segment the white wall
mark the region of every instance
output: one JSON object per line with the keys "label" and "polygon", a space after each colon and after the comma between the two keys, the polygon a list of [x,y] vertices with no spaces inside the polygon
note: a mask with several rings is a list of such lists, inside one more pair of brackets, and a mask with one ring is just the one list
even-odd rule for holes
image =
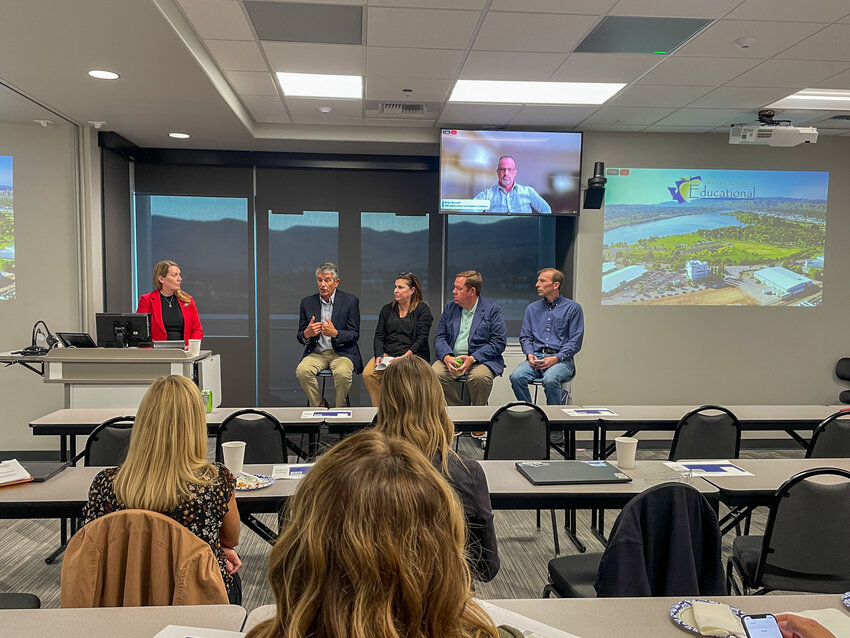
{"label": "white wall", "polygon": [[847,245],[850,234],[850,138],[822,137],[817,144],[788,148],[730,146],[726,134],[654,134],[593,132],[585,134],[582,175],[591,176],[594,161],[604,161],[608,167],[632,167],[830,171],[826,256],[823,304],[820,308],[601,306],[600,284],[602,259],[603,211],[583,211],[579,222],[576,271],[576,300],[583,306],[586,325],[584,347],[577,359],[578,374],[574,386],[574,403],[587,405],[616,404],[766,404],[837,403],[838,392],[845,387],[833,375],[836,359],[850,354],[850,252]]}
{"label": "white wall", "polygon": [[[80,321],[75,173],[74,127],[59,124],[45,128],[38,125],[0,123],[0,155],[13,155],[16,271],[16,299],[0,302],[0,351],[16,350],[30,344],[32,325],[39,319],[45,320],[53,332],[78,330]],[[22,367],[15,366],[0,370],[0,429],[2,450],[58,449],[57,437],[33,437],[27,423],[31,420],[64,406],[62,385],[43,383],[40,377]]]}

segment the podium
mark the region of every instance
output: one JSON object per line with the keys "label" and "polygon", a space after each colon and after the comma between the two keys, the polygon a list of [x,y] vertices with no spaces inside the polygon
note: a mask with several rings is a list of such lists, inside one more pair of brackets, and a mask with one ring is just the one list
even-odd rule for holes
{"label": "podium", "polygon": [[0,362],[18,363],[42,375],[45,383],[60,383],[64,385],[65,408],[120,408],[137,407],[147,389],[157,377],[169,375],[182,375],[196,382],[202,391],[213,391],[213,406],[221,405],[220,356],[205,350],[194,356],[182,350],[138,348],[56,348],[41,356],[24,356],[7,353],[0,354]]}

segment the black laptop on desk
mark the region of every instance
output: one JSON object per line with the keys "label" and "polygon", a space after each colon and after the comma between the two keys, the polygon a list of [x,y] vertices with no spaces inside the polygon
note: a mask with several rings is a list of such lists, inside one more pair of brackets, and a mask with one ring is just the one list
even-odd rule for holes
{"label": "black laptop on desk", "polygon": [[530,461],[516,462],[515,467],[522,474],[534,485],[564,485],[587,484],[622,483],[631,482],[632,479],[616,467],[605,461]]}

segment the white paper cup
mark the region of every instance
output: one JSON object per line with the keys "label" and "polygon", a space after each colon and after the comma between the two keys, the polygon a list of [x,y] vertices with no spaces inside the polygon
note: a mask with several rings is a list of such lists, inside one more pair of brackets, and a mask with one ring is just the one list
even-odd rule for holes
{"label": "white paper cup", "polygon": [[225,466],[236,476],[240,475],[242,472],[246,443],[243,441],[230,441],[222,443],[222,449]]}
{"label": "white paper cup", "polygon": [[615,437],[617,460],[617,466],[621,469],[629,469],[634,468],[635,462],[635,457],[638,441],[635,437]]}
{"label": "white paper cup", "polygon": [[188,351],[191,356],[198,356],[200,353],[201,339],[188,339]]}

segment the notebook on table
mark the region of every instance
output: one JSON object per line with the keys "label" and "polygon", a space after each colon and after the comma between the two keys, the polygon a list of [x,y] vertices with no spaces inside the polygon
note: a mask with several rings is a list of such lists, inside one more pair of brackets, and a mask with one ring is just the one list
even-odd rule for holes
{"label": "notebook on table", "polygon": [[516,462],[515,467],[522,474],[534,485],[561,485],[584,484],[623,483],[631,482],[632,479],[618,468],[605,461],[528,461]]}

